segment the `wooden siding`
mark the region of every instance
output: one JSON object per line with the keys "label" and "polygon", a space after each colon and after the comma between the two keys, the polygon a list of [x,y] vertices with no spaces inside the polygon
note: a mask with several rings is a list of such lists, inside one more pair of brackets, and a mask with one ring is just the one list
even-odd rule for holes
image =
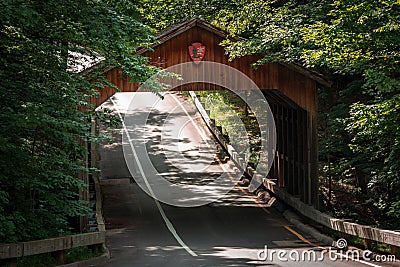
{"label": "wooden siding", "polygon": [[[191,61],[188,51],[188,47],[191,42],[200,41],[206,46],[206,53],[203,61],[209,61],[216,62],[228,65],[242,72],[252,79],[260,89],[276,89],[307,111],[314,114],[316,111],[316,81],[297,71],[279,63],[272,63],[260,66],[256,70],[251,65],[257,61],[258,57],[254,56],[246,56],[230,61],[228,59],[223,47],[219,45],[222,41],[223,37],[200,27],[196,26],[154,47],[154,51],[145,50],[141,54],[149,58],[149,63],[153,65],[165,68],[182,63]],[[128,82],[128,78],[124,77],[120,68],[115,68],[106,72],[105,76],[123,92],[129,92],[136,91],[138,87],[137,83]],[[190,84],[182,88],[175,88],[175,90],[208,90],[219,89],[211,84]],[[92,99],[92,103],[98,106],[111,96],[114,92],[109,88],[104,88],[100,93],[98,97]],[[238,82],[238,89],[247,89],[245,88],[240,88],[240,82]],[[202,68],[201,63],[197,67]]]}

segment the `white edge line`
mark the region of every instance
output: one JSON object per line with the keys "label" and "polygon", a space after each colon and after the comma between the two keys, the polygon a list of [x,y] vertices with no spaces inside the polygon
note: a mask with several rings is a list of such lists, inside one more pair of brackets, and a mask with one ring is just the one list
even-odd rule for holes
{"label": "white edge line", "polygon": [[147,179],[134,147],[130,138],[128,130],[120,112],[118,107],[115,102],[111,97],[110,99],[121,121],[123,128],[124,131],[127,137],[134,156],[136,162],[140,172],[151,195],[154,200],[159,211],[168,229],[172,234],[180,245],[191,255],[195,257],[198,256],[195,252],[190,249],[179,236],[171,222],[166,215],[158,200],[157,200],[151,187]]}
{"label": "white edge line", "polygon": [[205,140],[207,139],[204,133],[205,132],[202,132],[198,126],[194,121],[192,117],[190,115],[186,109],[178,99],[172,94],[171,95],[172,97],[178,104],[185,113],[190,120],[191,122],[198,132],[203,140]]}
{"label": "white edge line", "polygon": [[[182,104],[175,96],[171,94],[173,98],[179,105],[185,113],[189,118],[196,129],[203,139],[204,140],[206,140],[205,134],[202,132],[198,126],[194,121],[186,109]],[[220,165],[222,169],[225,173],[230,173],[224,164],[220,164]]]}

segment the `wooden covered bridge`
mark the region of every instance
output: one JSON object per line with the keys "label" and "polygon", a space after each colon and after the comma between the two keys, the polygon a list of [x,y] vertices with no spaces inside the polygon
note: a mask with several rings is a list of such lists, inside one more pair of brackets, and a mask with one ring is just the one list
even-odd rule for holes
{"label": "wooden covered bridge", "polygon": [[[193,19],[170,27],[159,34],[157,43],[150,49],[140,49],[138,54],[148,57],[150,64],[163,68],[167,68],[181,63],[188,62],[201,66],[200,60],[222,63],[237,69],[251,78],[264,93],[274,115],[277,133],[277,141],[276,154],[274,158],[274,163],[268,176],[275,181],[278,186],[294,196],[298,197],[305,203],[318,207],[318,165],[317,128],[317,86],[330,86],[321,76],[292,64],[270,63],[255,68],[251,66],[260,58],[256,56],[246,56],[229,61],[224,49],[220,44],[227,37],[227,33],[199,19]],[[140,88],[138,84],[129,82],[127,78],[123,76],[121,69],[117,68],[106,69],[104,75],[123,92],[133,92]],[[207,83],[192,83],[172,90],[222,90],[219,86]],[[116,92],[111,88],[103,88],[96,98],[92,98],[92,103],[99,106]],[[201,47],[206,47],[206,52],[202,54]]]}

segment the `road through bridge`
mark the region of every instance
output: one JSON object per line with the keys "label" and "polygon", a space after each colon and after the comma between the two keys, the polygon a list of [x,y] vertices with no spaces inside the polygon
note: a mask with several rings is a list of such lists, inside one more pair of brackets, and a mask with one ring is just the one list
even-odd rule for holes
{"label": "road through bridge", "polygon": [[[112,258],[105,264],[100,266],[270,266],[384,266],[379,264],[354,260],[327,246],[319,245],[305,234],[299,232],[296,227],[285,220],[279,212],[268,204],[261,202],[253,195],[249,194],[242,187],[236,186],[229,192],[209,204],[197,207],[180,207],[164,204],[148,195],[132,180],[131,173],[125,164],[122,135],[125,126],[116,129],[100,128],[114,136],[114,143],[101,145],[99,166],[101,170],[100,180],[103,196],[103,208],[107,233],[107,245]],[[151,93],[119,93],[101,106],[119,111],[125,121],[130,121],[134,131],[130,133],[130,142],[137,144],[144,141],[149,154],[138,154],[138,164],[145,163],[145,158],[149,158],[159,173],[172,183],[185,186],[195,186],[200,193],[195,195],[200,197],[203,189],[208,194],[218,194],[220,188],[205,186],[224,173],[235,174],[235,166],[226,156],[224,150],[217,145],[216,152],[203,150],[198,146],[204,139],[213,140],[212,135],[202,121],[193,103],[180,93],[164,93],[164,101]],[[152,106],[147,125],[135,125],[139,113],[148,109]],[[214,161],[204,169],[198,167],[202,164],[200,152],[207,152],[203,157]],[[173,138],[165,130],[166,124],[172,125],[179,130]],[[180,151],[187,160],[174,161],[175,151]],[[136,105],[128,105],[134,97]],[[150,181],[153,188],[159,185]]]}

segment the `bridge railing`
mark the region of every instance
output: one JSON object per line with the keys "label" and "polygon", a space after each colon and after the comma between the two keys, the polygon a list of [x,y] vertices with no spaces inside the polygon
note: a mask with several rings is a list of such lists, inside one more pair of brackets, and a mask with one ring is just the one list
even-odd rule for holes
{"label": "bridge railing", "polygon": [[46,239],[24,242],[5,244],[0,244],[0,263],[7,263],[9,267],[17,266],[17,258],[48,253],[52,253],[54,257],[62,263],[65,263],[65,254],[68,249],[85,246],[92,247],[94,251],[99,251],[104,246],[106,233],[104,229],[104,223],[102,221],[98,223],[99,227],[99,231],[72,235]]}
{"label": "bridge railing", "polygon": [[[337,219],[319,211],[313,207],[304,203],[298,198],[291,195],[281,188],[280,188],[272,181],[264,177],[257,177],[257,179],[263,180],[263,183],[266,188],[272,192],[281,200],[309,219],[330,229],[349,235],[356,236],[363,239],[368,243],[370,241],[375,241],[390,245],[393,254],[400,254],[400,231],[386,230],[364,225],[358,224],[341,219]],[[251,177],[259,175],[253,168],[246,166],[245,162],[223,137],[208,115],[202,104],[194,92],[190,91],[189,93],[195,105],[202,117],[204,121],[216,138],[228,153],[237,166],[242,169]]]}
{"label": "bridge railing", "polygon": [[105,242],[105,231],[98,231],[100,232],[95,232],[79,234],[54,238],[45,239],[33,241],[16,243],[8,244],[0,244],[0,261],[7,260],[9,266],[16,266],[16,262],[17,258],[28,256],[41,254],[48,253],[54,253],[55,257],[62,262],[65,260],[65,251],[69,249],[77,247],[86,246],[101,247]]}

